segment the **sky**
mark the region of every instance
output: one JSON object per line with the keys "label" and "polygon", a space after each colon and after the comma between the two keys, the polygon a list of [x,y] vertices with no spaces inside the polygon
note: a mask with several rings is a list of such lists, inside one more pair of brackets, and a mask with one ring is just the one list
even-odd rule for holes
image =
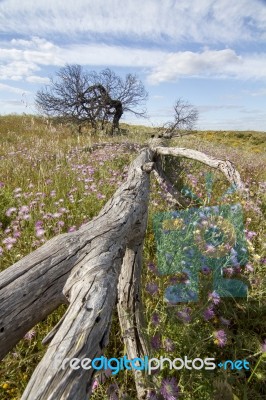
{"label": "sky", "polygon": [[157,126],[173,119],[173,105],[177,99],[182,98],[197,108],[200,114],[196,129],[229,130],[253,130],[266,131],[266,0],[126,0],[67,0],[0,0],[0,114],[19,113],[36,113],[34,99],[37,90],[43,88],[62,66],[69,64],[79,64],[85,69],[99,71],[108,67],[122,77],[129,73],[136,74],[143,83],[149,95],[147,103],[148,119],[136,119],[129,114],[122,116],[125,122]]}

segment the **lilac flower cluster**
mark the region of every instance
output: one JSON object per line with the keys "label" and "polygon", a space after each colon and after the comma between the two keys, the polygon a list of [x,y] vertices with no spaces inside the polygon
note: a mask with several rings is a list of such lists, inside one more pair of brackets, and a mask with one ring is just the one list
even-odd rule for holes
{"label": "lilac flower cluster", "polygon": [[[1,193],[9,199],[9,205],[0,216],[0,257],[6,255],[14,249],[22,247],[27,244],[27,251],[40,246],[53,236],[64,231],[72,232],[78,229],[78,225],[88,220],[86,215],[82,216],[83,210],[89,196],[94,196],[99,200],[105,200],[106,196],[102,188],[110,187],[112,191],[124,181],[127,176],[128,169],[127,165],[122,172],[114,168],[99,170],[99,165],[103,165],[112,161],[119,157],[129,157],[122,145],[110,145],[107,150],[99,148],[92,152],[89,158],[82,148],[74,148],[66,154],[62,154],[56,159],[49,153],[38,154],[38,149],[23,149],[23,151],[10,152],[6,157],[13,157],[17,164],[17,156],[23,156],[23,163],[29,164],[31,170],[43,163],[44,168],[50,168],[42,177],[38,176],[38,180],[33,176],[27,179],[23,185],[11,189],[9,183],[4,181],[0,182]],[[100,207],[101,203],[94,202]],[[61,182],[64,182],[63,188]]]}
{"label": "lilac flower cluster", "polygon": [[157,391],[155,390],[151,390],[148,394],[148,400],[157,400],[161,399],[166,400],[177,400],[179,396],[179,388],[177,384],[176,380],[173,376],[172,378],[166,378],[162,379],[161,386]]}

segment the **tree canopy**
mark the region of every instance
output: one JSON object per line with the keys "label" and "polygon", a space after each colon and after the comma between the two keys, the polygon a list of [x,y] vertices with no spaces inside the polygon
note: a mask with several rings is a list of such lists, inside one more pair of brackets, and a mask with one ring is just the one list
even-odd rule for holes
{"label": "tree canopy", "polygon": [[111,122],[112,126],[112,132],[119,127],[119,123],[120,119],[125,112],[130,112],[137,116],[145,116],[146,112],[144,106],[148,95],[142,82],[133,74],[127,74],[124,79],[115,74],[113,71],[107,68],[99,72],[83,70],[80,65],[66,65],[57,72],[56,79],[50,78],[50,84],[36,93],[36,105],[40,111],[50,116],[64,117],[78,122],[89,121],[95,129],[100,121],[102,129],[107,122]]}

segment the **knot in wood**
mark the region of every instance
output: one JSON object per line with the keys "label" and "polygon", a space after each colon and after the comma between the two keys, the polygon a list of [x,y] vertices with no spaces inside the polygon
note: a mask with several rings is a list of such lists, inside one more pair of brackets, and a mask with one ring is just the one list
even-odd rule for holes
{"label": "knot in wood", "polygon": [[142,166],[142,170],[148,173],[149,173],[153,170],[154,166],[154,162],[148,162],[146,163]]}

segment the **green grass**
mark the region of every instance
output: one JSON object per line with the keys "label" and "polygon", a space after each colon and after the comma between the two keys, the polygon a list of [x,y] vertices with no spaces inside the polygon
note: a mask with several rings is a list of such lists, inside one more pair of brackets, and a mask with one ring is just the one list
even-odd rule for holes
{"label": "green grass", "polygon": [[[193,148],[221,158],[227,158],[234,162],[251,193],[251,199],[247,201],[236,193],[224,200],[216,201],[229,186],[220,173],[214,173],[215,180],[210,205],[216,205],[240,203],[243,209],[245,228],[252,239],[248,240],[249,258],[249,268],[242,268],[237,277],[249,282],[250,288],[247,299],[223,298],[214,308],[214,316],[207,321],[202,315],[211,304],[207,294],[212,291],[212,275],[200,273],[200,300],[196,303],[183,304],[171,307],[164,301],[163,294],[171,279],[182,280],[182,275],[160,276],[157,272],[156,246],[152,224],[152,218],[155,212],[171,210],[166,200],[164,190],[152,179],[148,227],[145,241],[142,286],[146,323],[145,332],[148,339],[158,343],[157,349],[152,348],[151,354],[156,357],[163,355],[170,358],[214,357],[218,360],[235,359],[248,359],[252,371],[194,370],[171,371],[167,368],[155,375],[159,390],[162,378],[175,377],[179,387],[179,398],[187,400],[219,400],[217,392],[231,392],[235,399],[266,399],[265,385],[266,381],[265,366],[266,359],[261,352],[261,346],[266,339],[265,264],[265,239],[266,185],[265,158],[266,134],[257,132],[195,132],[194,134],[171,141],[171,145]],[[112,138],[94,134],[85,127],[80,135],[75,126],[52,123],[43,119],[31,116],[6,116],[0,118],[0,168],[1,172],[0,205],[0,244],[1,248],[0,265],[2,271],[59,233],[75,229],[94,217],[126,177],[128,164],[136,157],[137,151],[127,151],[119,144],[126,141],[143,145],[155,130],[149,127],[122,125],[127,134]],[[34,328],[32,338],[23,338],[5,358],[0,368],[0,398],[4,400],[20,398],[32,373],[46,350],[41,341],[63,315],[65,307],[61,307]],[[167,168],[178,187],[187,186],[206,204],[207,198],[205,175],[209,169],[197,162],[182,159],[178,162],[172,159]],[[107,391],[111,383],[118,386],[119,398],[126,394],[128,398],[135,399],[136,395],[131,372],[127,371],[111,377],[97,387],[92,396],[93,400],[108,399]],[[117,327],[118,321],[115,312],[109,345],[105,352],[106,357],[120,357],[126,353]],[[215,332],[224,330],[228,338],[224,347],[220,347],[215,339]],[[103,147],[88,152],[92,143],[107,142],[115,143],[106,152]],[[150,283],[157,290],[150,295]],[[189,315],[189,322],[185,322],[181,315]],[[224,321],[230,321],[228,327]]]}

